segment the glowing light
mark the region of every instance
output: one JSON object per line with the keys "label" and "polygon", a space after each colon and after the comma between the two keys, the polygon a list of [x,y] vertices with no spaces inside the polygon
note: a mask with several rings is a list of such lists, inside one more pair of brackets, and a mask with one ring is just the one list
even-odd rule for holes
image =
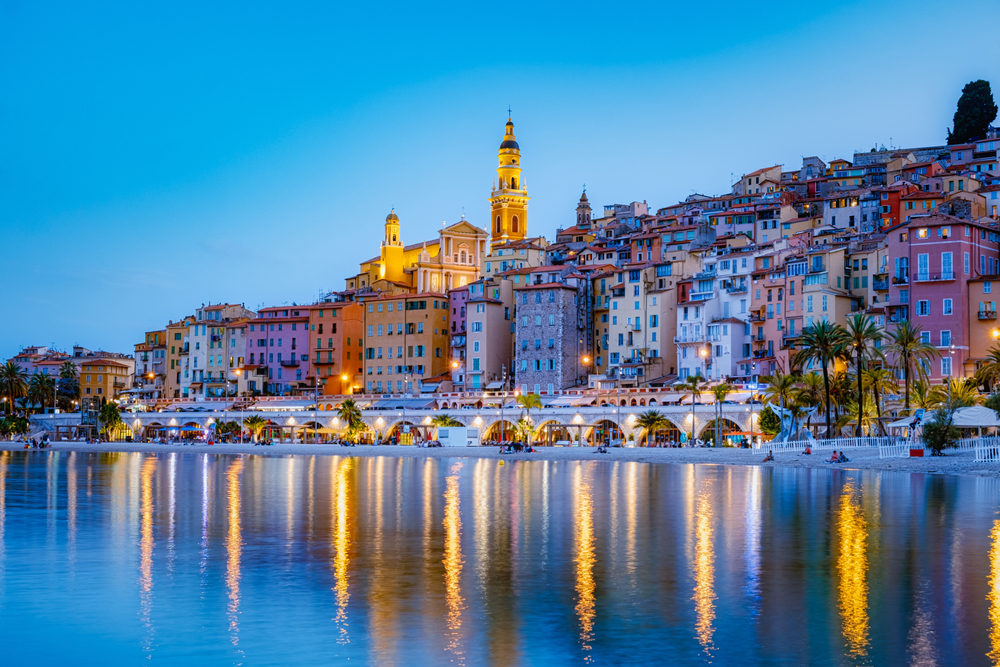
{"label": "glowing light", "polygon": [[349,643],[347,616],[347,610],[349,598],[349,563],[351,543],[349,528],[350,489],[349,480],[353,459],[349,458],[337,470],[336,513],[336,523],[334,539],[335,554],[334,561],[334,571],[336,580],[335,591],[337,611],[334,621],[339,629],[338,643],[344,644]]}
{"label": "glowing light", "polygon": [[286,422],[287,425],[295,425],[296,423],[295,419],[291,417],[289,417]]}
{"label": "glowing light", "polygon": [[426,416],[423,421],[422,423],[425,425],[430,425],[431,423],[431,418],[428,416]]}
{"label": "glowing light", "polygon": [[[140,476],[141,517],[140,542],[140,616],[142,624],[149,634],[151,630],[150,620],[152,605],[152,559],[154,542],[153,529],[153,512],[152,477],[156,464],[156,459],[148,456],[143,463]],[[144,644],[147,651],[151,648],[151,636],[146,636]]]}
{"label": "glowing light", "polygon": [[450,469],[450,474],[446,479],[444,526],[445,531],[444,554],[444,573],[446,601],[448,612],[447,620],[448,636],[447,650],[460,655],[458,644],[464,607],[464,601],[461,594],[461,576],[464,563],[461,548],[461,531],[462,527],[460,509],[459,478],[458,474],[463,466],[462,462],[456,462]]}
{"label": "glowing light", "polygon": [[580,424],[584,421],[583,420],[581,415],[578,414],[574,416],[573,421],[576,424]]}
{"label": "glowing light", "polygon": [[991,533],[990,563],[989,590],[987,597],[989,602],[990,638],[991,649],[987,655],[994,664],[1000,664],[1000,520],[996,520]]}
{"label": "glowing light", "polygon": [[334,417],[331,421],[332,426],[335,428],[339,425],[339,419],[336,417]]}
{"label": "glowing light", "polygon": [[[582,480],[582,465],[578,465],[575,472],[574,483],[577,488],[576,495],[577,504],[576,529],[577,536],[576,555],[576,589],[578,600],[575,608],[579,619],[581,645],[585,651],[591,651],[594,635],[593,630],[596,614],[595,580],[593,570],[596,560],[593,515],[593,503],[590,485]],[[588,654],[585,662],[590,662],[593,657]]]}
{"label": "glowing light", "polygon": [[228,517],[229,523],[228,533],[226,538],[227,560],[226,584],[228,591],[229,602],[228,606],[229,628],[232,644],[238,647],[239,637],[239,620],[241,593],[240,589],[242,541],[240,511],[241,502],[240,491],[240,477],[243,466],[243,458],[238,458],[232,464],[226,474],[227,482]]}
{"label": "glowing light", "polygon": [[376,424],[381,427],[384,423],[384,419],[382,417],[378,417],[377,421],[376,419]]}
{"label": "glowing light", "polygon": [[637,419],[636,415],[634,414],[630,414],[627,419],[628,424],[634,424]]}
{"label": "glowing light", "polygon": [[482,423],[482,418],[479,416],[477,416],[474,421],[474,423],[476,426],[480,426]]}
{"label": "glowing light", "polygon": [[714,575],[713,517],[711,499],[707,491],[703,491],[698,497],[695,512],[695,554],[694,563],[695,585],[693,598],[696,610],[696,633],[705,653],[710,655],[715,646],[713,642],[715,610]]}
{"label": "glowing light", "polygon": [[837,568],[840,580],[839,599],[842,622],[842,631],[851,656],[867,656],[869,633],[867,567],[867,525],[859,500],[860,493],[849,483],[844,487],[837,519],[839,534],[839,553]]}

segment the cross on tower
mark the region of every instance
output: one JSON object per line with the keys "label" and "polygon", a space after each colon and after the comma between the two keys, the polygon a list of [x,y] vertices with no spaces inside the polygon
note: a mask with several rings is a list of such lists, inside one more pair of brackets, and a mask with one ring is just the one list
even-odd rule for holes
{"label": "cross on tower", "polygon": [[509,105],[508,107],[508,113],[509,119],[511,116],[511,109]]}

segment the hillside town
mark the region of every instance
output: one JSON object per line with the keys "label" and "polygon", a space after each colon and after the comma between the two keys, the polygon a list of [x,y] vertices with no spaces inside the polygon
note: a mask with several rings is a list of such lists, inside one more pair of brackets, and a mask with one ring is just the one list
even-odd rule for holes
{"label": "hillside town", "polygon": [[[820,321],[844,325],[851,316],[864,313],[884,333],[907,322],[936,354],[920,359],[920,375],[931,385],[978,374],[999,336],[995,284],[1000,290],[1000,172],[997,153],[1000,131],[992,125],[984,138],[964,144],[875,149],[826,162],[813,155],[798,165],[755,165],[721,194],[697,194],[658,209],[643,201],[593,207],[585,189],[552,239],[532,235],[521,149],[509,118],[499,145],[495,178],[487,199],[489,218],[444,224],[434,239],[408,239],[406,220],[390,210],[377,250],[344,279],[344,289],[323,294],[316,302],[250,309],[241,303],[201,304],[145,331],[131,353],[92,352],[79,347],[71,354],[30,346],[9,360],[29,375],[58,376],[67,362],[77,368],[80,398],[150,406],[231,397],[298,397],[472,395],[501,390],[550,397],[570,391],[670,390],[693,379],[753,391],[764,377],[815,369],[796,354],[802,333]],[[884,364],[903,381],[903,372],[888,349]]]}

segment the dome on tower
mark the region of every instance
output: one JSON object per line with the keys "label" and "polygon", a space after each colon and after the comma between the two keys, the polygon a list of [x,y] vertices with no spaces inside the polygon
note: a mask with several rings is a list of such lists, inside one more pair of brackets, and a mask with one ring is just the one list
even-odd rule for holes
{"label": "dome on tower", "polygon": [[399,220],[393,209],[387,217],[386,220],[387,223],[392,222],[399,222]]}
{"label": "dome on tower", "polygon": [[512,120],[509,118],[506,124],[506,133],[503,141],[500,146],[500,149],[519,149],[519,146],[514,138]]}

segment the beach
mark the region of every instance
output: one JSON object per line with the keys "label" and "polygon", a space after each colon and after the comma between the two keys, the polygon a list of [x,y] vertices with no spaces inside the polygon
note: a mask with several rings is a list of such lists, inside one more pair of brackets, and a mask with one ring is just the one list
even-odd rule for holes
{"label": "beach", "polygon": [[245,444],[195,444],[191,445],[121,442],[88,444],[84,442],[55,442],[47,450],[24,450],[22,443],[2,442],[0,450],[44,452],[50,451],[103,452],[132,452],[166,454],[181,453],[207,453],[219,455],[255,455],[259,456],[316,455],[367,457],[456,458],[484,458],[514,461],[535,460],[568,461],[583,460],[686,464],[753,465],[778,467],[871,470],[919,473],[950,474],[984,477],[1000,477],[1000,463],[975,462],[973,450],[946,450],[946,456],[879,459],[878,447],[845,450],[850,462],[842,464],[825,463],[831,452],[825,451],[807,455],[796,452],[775,452],[773,462],[761,463],[766,455],[764,451],[730,448],[614,448],[605,453],[597,453],[593,447],[540,447],[534,453],[500,454],[498,446],[426,448],[388,445],[359,445],[354,447],[326,444],[276,444],[272,446]]}

